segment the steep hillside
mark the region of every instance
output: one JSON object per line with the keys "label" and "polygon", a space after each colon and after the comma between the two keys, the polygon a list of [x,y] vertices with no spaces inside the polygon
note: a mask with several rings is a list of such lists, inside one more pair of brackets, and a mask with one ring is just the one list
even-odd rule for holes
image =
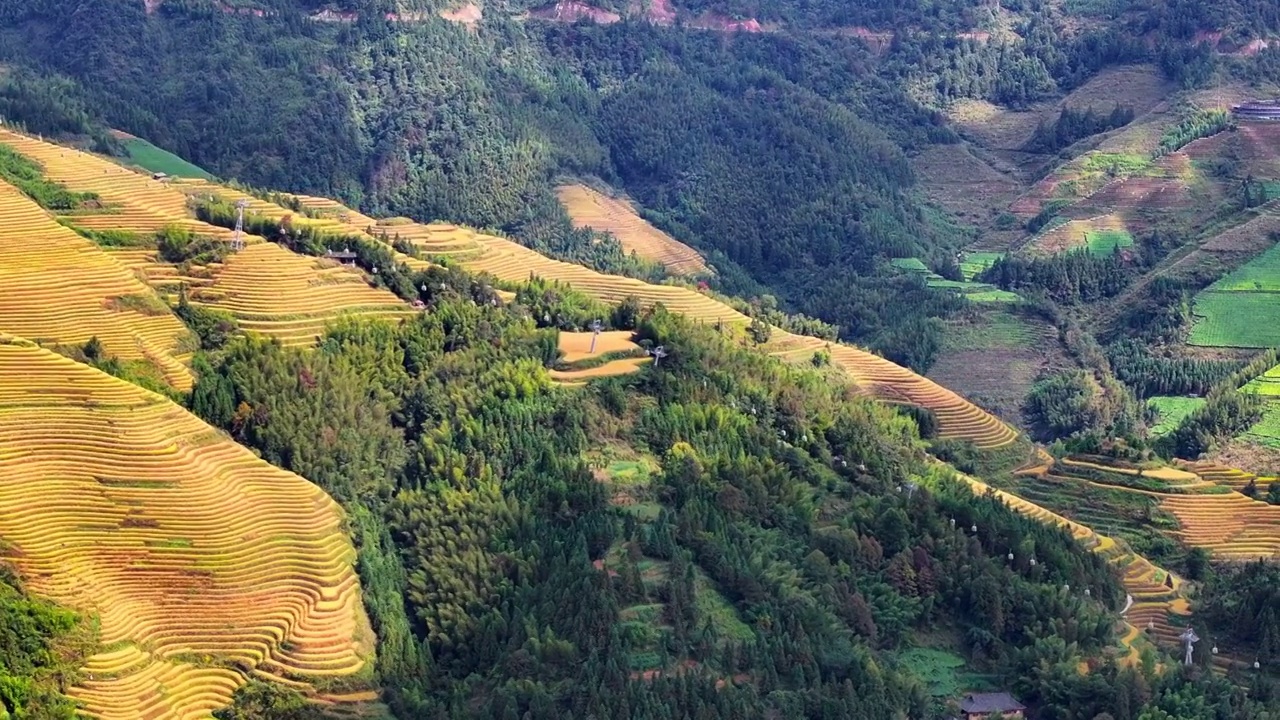
{"label": "steep hillside", "polygon": [[[410,315],[413,311],[390,292],[371,287],[365,274],[334,261],[305,257],[255,236],[245,235],[246,248],[237,254],[228,251],[232,230],[196,220],[190,207],[189,195],[212,196],[232,202],[251,199],[250,213],[261,213],[264,207],[280,210],[275,219],[292,213],[227,187],[203,183],[177,184],[157,181],[95,155],[0,128],[0,143],[38,162],[46,178],[73,191],[92,193],[101,199],[101,208],[79,210],[60,216],[60,226],[30,201],[20,207],[61,245],[84,247],[93,245],[62,225],[70,225],[85,234],[103,233],[101,251],[133,271],[173,304],[181,292],[194,304],[226,312],[243,329],[297,344],[314,344],[326,325],[342,314],[364,314],[389,317]],[[172,235],[175,228],[190,235],[187,245],[196,248],[205,237],[210,240],[201,252],[157,248],[166,233]],[[183,391],[191,388],[190,374],[170,357],[159,359],[171,383]],[[150,325],[165,319],[180,333],[176,320],[151,293],[143,293],[150,301]],[[57,340],[56,327],[31,326],[10,328],[31,338]],[[134,356],[116,338],[101,337],[109,352],[126,359]],[[0,230],[0,241],[23,243],[24,234]],[[299,215],[290,221],[300,227],[325,223]],[[40,282],[40,275],[24,274],[22,282]],[[40,294],[27,294],[25,300],[40,299]],[[25,254],[29,249],[15,245],[15,251]]]}
{"label": "steep hillside", "polygon": [[0,181],[0,254],[6,259],[0,265],[0,283],[6,289],[0,295],[0,330],[19,334],[48,344],[83,345],[96,336],[107,354],[126,360],[142,360],[155,364],[174,388],[190,390],[194,377],[181,360],[199,343],[154,292],[107,252],[57,222],[37,204],[10,185]]}
{"label": "steep hillside", "polygon": [[37,592],[98,617],[101,651],[87,661],[81,685],[67,690],[94,717],[123,719],[197,717],[228,702],[234,689],[250,676],[328,683],[360,672],[373,640],[363,617],[351,543],[341,531],[342,512],[322,491],[297,476],[276,469],[167,400],[11,336],[0,336],[0,525],[6,556]]}
{"label": "steep hillside", "polygon": [[696,251],[659,230],[638,215],[635,208],[625,200],[609,196],[583,184],[561,185],[556,188],[557,197],[566,208],[575,226],[613,233],[618,239],[624,251],[636,253],[640,257],[662,263],[672,274],[685,275],[704,273],[707,269],[706,264]]}

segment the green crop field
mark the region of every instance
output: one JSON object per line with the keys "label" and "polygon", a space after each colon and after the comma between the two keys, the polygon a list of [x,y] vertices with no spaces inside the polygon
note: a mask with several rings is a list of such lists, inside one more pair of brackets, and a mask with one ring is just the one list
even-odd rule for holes
{"label": "green crop field", "polygon": [[1272,368],[1262,375],[1252,380],[1244,386],[1243,390],[1267,396],[1280,396],[1280,366]]}
{"label": "green crop field", "polygon": [[123,141],[130,162],[153,172],[161,172],[178,177],[212,179],[212,175],[201,168],[140,138],[128,138]]}
{"label": "green crop field", "polygon": [[945,336],[945,347],[950,350],[985,350],[1019,348],[1028,347],[1036,343],[1038,332],[1020,316],[1004,311],[993,311],[982,314],[980,322],[949,323]]}
{"label": "green crop field", "polygon": [[969,252],[964,254],[960,264],[962,275],[965,280],[972,280],[975,276],[993,265],[998,260],[1003,258],[1006,253],[998,252]]}
{"label": "green crop field", "polygon": [[1252,292],[1242,292],[1206,290],[1196,296],[1193,306],[1194,323],[1187,341],[1193,345],[1219,347],[1260,348],[1280,346],[1280,293]]}
{"label": "green crop field", "polygon": [[1177,428],[1184,418],[1206,403],[1205,398],[1171,397],[1162,396],[1149,398],[1147,405],[1155,409],[1159,416],[1158,423],[1151,428],[1151,435],[1157,437],[1167,434]]}
{"label": "green crop field", "polygon": [[1274,401],[1269,403],[1264,412],[1262,419],[1251,427],[1245,434],[1246,438],[1264,446],[1280,450],[1280,401]]}
{"label": "green crop field", "polygon": [[928,268],[919,258],[896,258],[890,261],[893,266],[899,269],[912,272],[928,273]]}
{"label": "green crop field", "polygon": [[1014,302],[1020,300],[1020,296],[1013,292],[1002,290],[990,284],[973,282],[968,279],[1003,255],[1002,253],[970,253],[964,262],[969,263],[969,269],[965,268],[965,263],[961,264],[962,273],[966,280],[948,280],[928,270],[927,266],[919,258],[898,258],[890,261],[893,266],[906,272],[924,275],[928,288],[954,290],[973,302],[980,303],[991,303]]}
{"label": "green crop field", "polygon": [[1087,246],[1090,252],[1096,255],[1109,255],[1119,248],[1130,247],[1134,245],[1134,240],[1131,234],[1124,230],[1104,230],[1085,232]]}
{"label": "green crop field", "polygon": [[1230,292],[1280,292],[1280,245],[1276,245],[1254,258],[1249,262],[1210,286],[1209,291]]}
{"label": "green crop field", "polygon": [[1193,314],[1196,318],[1190,334],[1189,342],[1194,345],[1251,348],[1273,347],[1280,345],[1280,268],[1280,244],[1269,249],[1199,293],[1194,299]]}

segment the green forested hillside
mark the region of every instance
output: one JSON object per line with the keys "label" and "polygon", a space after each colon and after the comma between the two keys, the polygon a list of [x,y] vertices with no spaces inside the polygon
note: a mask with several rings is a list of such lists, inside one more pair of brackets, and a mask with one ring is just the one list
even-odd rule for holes
{"label": "green forested hillside", "polygon": [[[605,27],[522,21],[501,6],[490,7],[476,30],[435,17],[430,7],[364,1],[325,6],[359,13],[354,22],[319,22],[309,18],[322,4],[279,1],[256,4],[264,16],[226,11],[205,0],[166,0],[149,14],[140,2],[83,3],[49,0],[39,3],[2,2],[4,61],[69,78],[53,88],[11,84],[5,109],[36,132],[63,131],[90,106],[105,122],[144,138],[218,175],[268,187],[339,196],[368,211],[461,222],[503,230],[534,247],[574,258],[584,255],[550,189],[555,175],[596,175],[633,193],[658,225],[710,255],[723,290],[753,295],[771,291],[788,308],[837,324],[845,335],[920,370],[929,367],[939,342],[936,319],[954,313],[963,300],[886,270],[885,258],[918,256],[943,269],[965,237],[964,231],[921,209],[905,153],[958,139],[928,102],[974,96],[1021,105],[1078,82],[1102,64],[1147,54],[1113,29],[1068,34],[1058,13],[1037,14],[1017,41],[985,43],[926,33],[968,29],[965,20],[929,5],[897,7],[885,18],[879,4],[854,4],[855,11],[904,30],[883,58],[857,38],[804,32],[727,36],[628,22]],[[386,11],[397,11],[414,21],[384,21]]]}

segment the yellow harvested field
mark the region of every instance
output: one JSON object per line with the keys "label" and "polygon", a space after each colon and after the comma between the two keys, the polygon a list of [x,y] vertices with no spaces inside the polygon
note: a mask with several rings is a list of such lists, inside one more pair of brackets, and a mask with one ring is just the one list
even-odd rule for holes
{"label": "yellow harvested field", "polygon": [[565,363],[576,363],[610,353],[642,350],[639,345],[631,341],[633,333],[629,331],[609,331],[601,332],[595,342],[595,353],[590,352],[593,334],[589,332],[567,332],[561,331],[559,335],[558,347],[562,354],[560,360]]}
{"label": "yellow harvested field", "polygon": [[1207,494],[1186,496],[1168,495],[1162,497],[1160,505],[1176,517],[1181,527],[1178,535],[1187,544],[1208,549],[1216,556],[1227,559],[1246,560],[1275,557],[1280,551],[1280,507],[1251,499],[1237,492],[1226,494]]}
{"label": "yellow harvested field", "polygon": [[687,275],[707,272],[707,267],[703,259],[696,251],[661,231],[639,216],[633,206],[624,200],[609,196],[581,184],[562,185],[556,189],[557,196],[566,209],[575,227],[606,231],[616,236],[624,251],[663,264],[671,273]]}
{"label": "yellow harvested field", "polygon": [[401,317],[416,313],[390,291],[371,287],[361,272],[331,261],[296,254],[274,243],[248,245],[240,252],[229,255],[221,266],[214,268],[211,280],[190,280],[189,298],[194,303],[226,310],[235,315],[241,327],[247,331],[278,338],[287,345],[313,344],[325,330],[325,325],[344,313],[383,317]]}
{"label": "yellow harvested field", "polygon": [[[487,273],[500,281],[523,282],[534,276],[560,281],[597,300],[615,305],[634,295],[645,308],[660,305],[697,323],[741,330],[750,324],[750,318],[709,295],[678,285],[657,285],[630,278],[602,273],[579,265],[551,259],[508,239],[481,234],[469,229],[439,223],[424,225],[406,219],[382,220],[379,228],[410,242],[428,255],[446,249],[455,253],[458,264],[474,273]],[[886,401],[916,405],[932,410],[938,419],[939,437],[971,441],[984,450],[1008,445],[1018,437],[1015,430],[961,396],[883,358],[854,347],[789,333],[775,327],[765,351],[789,361],[808,362],[816,350],[829,350],[833,363],[845,370],[854,383],[870,395]],[[332,212],[332,205],[311,204],[306,198],[299,198],[305,206]],[[350,223],[363,222],[369,218],[355,214],[349,216]],[[351,223],[350,230],[364,230]]]}
{"label": "yellow harvested field", "polygon": [[569,383],[602,377],[611,377],[636,372],[643,366],[651,362],[651,358],[627,358],[611,361],[596,367],[580,370],[549,370],[549,376],[556,381]]}
{"label": "yellow harvested field", "polygon": [[[1247,560],[1280,555],[1280,507],[1254,500],[1238,492],[1220,492],[1216,484],[1243,486],[1253,475],[1208,462],[1183,462],[1183,469],[1167,467],[1143,470],[1141,476],[1169,482],[1167,490],[1128,488],[1107,484],[1107,488],[1124,490],[1158,499],[1160,507],[1178,520],[1179,529],[1171,533],[1188,546],[1205,548],[1221,559]],[[1062,474],[1069,474],[1072,467],[1136,476],[1137,469],[1068,459],[1061,460]],[[1053,478],[1047,468],[1042,477]],[[1087,475],[1084,481],[1096,484]]]}
{"label": "yellow harvested field", "polygon": [[341,508],[323,492],[300,477],[271,466],[167,399],[11,336],[0,336],[0,536],[14,549],[8,558],[35,592],[99,617],[103,651],[89,659],[81,684],[67,691],[90,717],[119,720],[204,717],[227,701],[249,673],[304,683],[348,676],[362,669],[371,638],[359,637],[365,624],[351,543],[343,532]]}
{"label": "yellow harvested field", "polygon": [[1264,491],[1271,483],[1279,478],[1268,476],[1260,476],[1234,468],[1207,461],[1179,461],[1180,465],[1185,469],[1194,473],[1206,480],[1229,487],[1238,491],[1244,489],[1252,480],[1259,491]]}
{"label": "yellow harvested field", "polygon": [[40,140],[0,127],[0,143],[41,164],[48,179],[61,183],[74,192],[95,192],[109,208],[95,214],[77,214],[70,219],[78,225],[90,229],[120,229],[143,233],[155,232],[169,225],[179,225],[199,234],[222,238],[230,237],[231,231],[196,220],[187,207],[187,196],[171,186],[92,154]]}
{"label": "yellow harvested field", "polygon": [[[42,343],[81,345],[96,336],[109,354],[124,360],[148,360],[160,368],[169,384],[183,391],[191,389],[194,377],[178,359],[183,343],[190,343],[190,332],[128,268],[87,240],[56,222],[41,208],[11,185],[0,183],[0,332],[19,334]],[[141,299],[161,311],[147,315],[122,303],[121,298]]]}

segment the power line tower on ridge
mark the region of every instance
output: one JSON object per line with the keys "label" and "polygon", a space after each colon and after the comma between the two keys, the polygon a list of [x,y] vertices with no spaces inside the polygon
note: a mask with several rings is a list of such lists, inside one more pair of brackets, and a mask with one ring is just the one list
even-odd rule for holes
{"label": "power line tower on ridge", "polygon": [[237,215],[233,238],[231,242],[231,248],[233,252],[238,252],[244,249],[243,229],[244,213],[249,204],[248,200],[242,198],[236,202]]}

